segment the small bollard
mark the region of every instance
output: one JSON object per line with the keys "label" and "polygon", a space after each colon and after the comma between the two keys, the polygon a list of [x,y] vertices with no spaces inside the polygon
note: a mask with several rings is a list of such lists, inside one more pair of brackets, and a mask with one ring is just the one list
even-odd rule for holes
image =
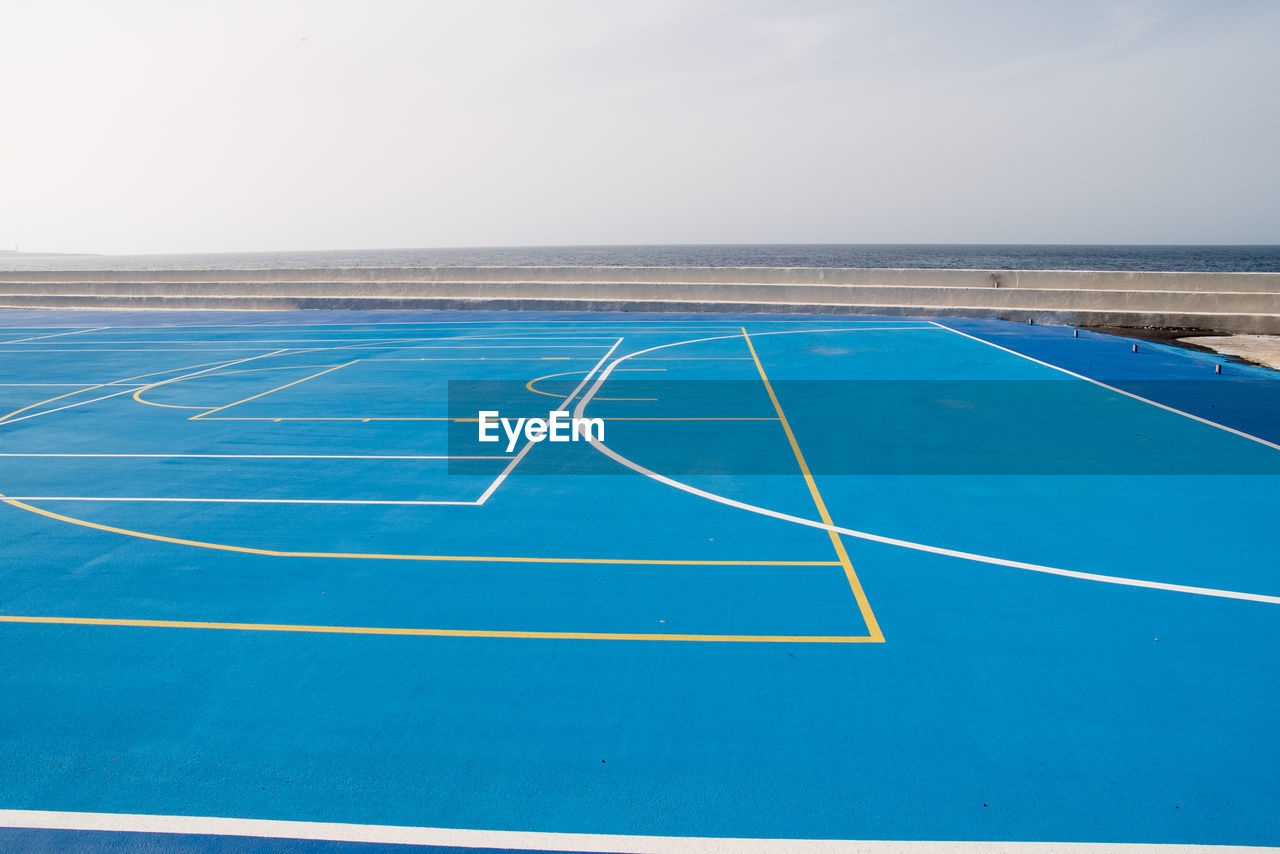
{"label": "small bollard", "polygon": [[1132,350],[1133,354],[1138,352],[1138,347],[1136,343],[1132,345]]}
{"label": "small bollard", "polygon": [[1222,365],[1218,364],[1216,365],[1215,366],[1215,374],[1219,375],[1222,373],[1221,366]]}
{"label": "small bollard", "polygon": [[1035,323],[1034,322],[1033,318],[1028,318],[1027,321],[1028,325],[1032,325]]}
{"label": "small bollard", "polygon": [[1077,338],[1079,337],[1078,333],[1078,329],[1073,329],[1073,338]]}

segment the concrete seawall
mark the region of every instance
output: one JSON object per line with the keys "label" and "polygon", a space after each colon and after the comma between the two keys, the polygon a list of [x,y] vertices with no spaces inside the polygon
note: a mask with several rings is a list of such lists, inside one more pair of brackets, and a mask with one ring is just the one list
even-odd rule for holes
{"label": "concrete seawall", "polygon": [[605,267],[441,267],[168,271],[0,271],[0,308],[304,309],[309,308],[405,309],[410,308],[529,308],[556,309],[804,311],[942,316],[987,316],[1086,325],[1189,328],[1224,332],[1280,334],[1280,273],[1222,273],[813,268]]}

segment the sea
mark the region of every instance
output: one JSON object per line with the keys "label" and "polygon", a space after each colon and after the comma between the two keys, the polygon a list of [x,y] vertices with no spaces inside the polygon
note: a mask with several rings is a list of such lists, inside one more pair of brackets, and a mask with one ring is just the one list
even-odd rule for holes
{"label": "sea", "polygon": [[50,254],[0,251],[0,270],[161,270],[491,266],[518,266],[796,267],[1029,269],[1224,272],[1280,272],[1280,245],[1099,245],[955,244],[746,244],[742,245],[652,245],[497,247],[115,255],[89,254]]}

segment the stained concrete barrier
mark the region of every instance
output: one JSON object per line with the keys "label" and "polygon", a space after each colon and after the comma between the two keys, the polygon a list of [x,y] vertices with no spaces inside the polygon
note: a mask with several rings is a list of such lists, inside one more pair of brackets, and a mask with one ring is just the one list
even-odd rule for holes
{"label": "stained concrete barrier", "polygon": [[264,270],[0,272],[0,307],[41,308],[303,309],[308,308],[528,308],[557,309],[805,311],[943,316],[988,316],[1074,324],[1181,328],[1260,334],[1280,334],[1280,273],[1223,273],[817,268],[610,267],[437,267],[425,268],[274,269]]}

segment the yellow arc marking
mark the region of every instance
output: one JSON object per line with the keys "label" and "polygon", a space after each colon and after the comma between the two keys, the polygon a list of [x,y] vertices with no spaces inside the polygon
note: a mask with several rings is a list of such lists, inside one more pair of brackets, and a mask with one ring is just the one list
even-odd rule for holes
{"label": "yellow arc marking", "polygon": [[[834,524],[792,430],[745,327],[740,328],[766,390],[788,439],[816,507],[823,522],[829,526]],[[833,546],[845,573],[871,637],[877,642],[883,642],[884,638],[872,611],[868,600],[838,534],[828,531]]]}
{"label": "yellow arc marking", "polygon": [[[334,367],[327,365],[292,365],[286,366],[235,370],[210,373],[187,379],[196,379],[206,377],[214,377],[248,373],[287,370],[296,370],[306,368],[313,368]],[[140,396],[142,392],[151,390],[160,386],[173,384],[169,382],[162,382],[149,385],[134,392],[132,399],[139,403],[156,407],[201,410],[210,410],[209,406],[197,406],[168,404],[147,400]]]}
{"label": "yellow arc marking", "polygon": [[141,392],[146,389],[139,389],[131,396],[134,401],[142,404],[157,407],[196,410],[204,410],[208,408],[201,406],[181,405],[169,404],[146,400],[141,397]]}
{"label": "yellow arc marking", "polygon": [[106,383],[91,386],[66,393],[34,403],[0,416],[0,424],[9,419],[25,411],[72,396],[108,387],[113,384],[129,382],[135,380],[219,364],[223,364],[222,360],[213,362],[203,363],[123,378]]}
{"label": "yellow arc marking", "polygon": [[586,370],[558,373],[542,376],[530,380],[524,385],[527,390],[536,394],[563,399],[564,395],[560,394],[555,394],[537,389],[533,386],[541,381],[559,377],[584,374]]}
{"label": "yellow arc marking", "polygon": [[[548,632],[508,630],[476,630],[304,625],[0,615],[0,623],[50,624],[286,632],[416,636],[728,642],[854,643],[880,642],[884,640],[838,535],[830,533],[839,561],[675,560],[607,558],[434,555],[308,552],[262,549],[178,538],[104,525],[39,508],[0,494],[0,502],[52,519],[92,529],[149,540],[222,551],[278,557],[466,562],[631,565],[727,566],[842,566],[848,578],[869,631],[867,636],[728,635],[699,634]],[[789,425],[747,333],[743,327],[743,335],[824,522],[832,522]],[[213,362],[130,377],[81,389],[41,401],[0,417],[0,422],[29,409],[67,397],[119,383],[217,364]],[[252,396],[192,416],[192,421],[264,396],[361,361],[356,359]],[[133,396],[139,402],[162,406],[139,398],[140,388]],[[771,420],[775,419],[690,419],[695,420]],[[625,420],[665,420],[669,419],[620,419]]]}
{"label": "yellow arc marking", "polygon": [[[563,399],[563,395],[543,391],[534,387],[536,383],[553,378],[586,374],[587,370],[558,373],[542,376],[530,380],[524,385],[527,390],[536,394]],[[593,399],[599,401],[624,402],[656,402],[658,398],[617,398],[597,397]],[[636,368],[634,369],[620,369],[614,372],[665,372],[666,368]]]}
{"label": "yellow arc marking", "polygon": [[866,636],[721,635],[717,634],[601,633],[506,630],[475,630],[272,624],[156,620],[59,617],[41,617],[0,615],[0,623],[81,625],[94,626],[165,628],[311,633],[478,638],[655,641],[790,643],[856,643],[877,642],[874,638]]}

